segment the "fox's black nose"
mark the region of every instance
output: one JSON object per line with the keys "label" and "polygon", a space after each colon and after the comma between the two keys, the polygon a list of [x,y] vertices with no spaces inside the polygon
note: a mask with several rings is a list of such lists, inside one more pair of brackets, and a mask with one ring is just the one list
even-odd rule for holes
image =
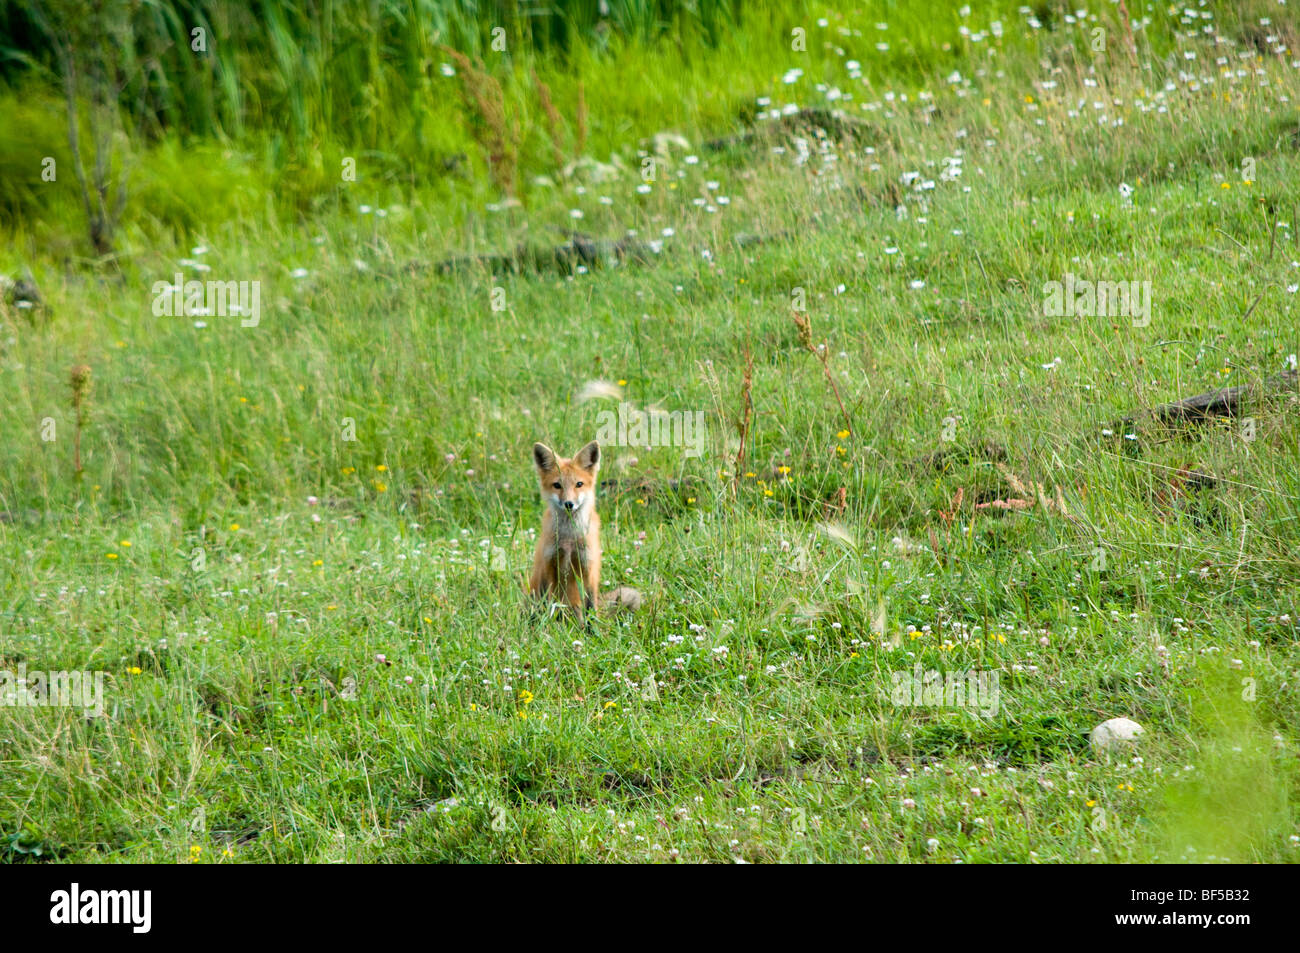
{"label": "fox's black nose", "polygon": [[573,510],[575,505],[574,501],[566,500],[564,503],[564,507],[568,510]]}

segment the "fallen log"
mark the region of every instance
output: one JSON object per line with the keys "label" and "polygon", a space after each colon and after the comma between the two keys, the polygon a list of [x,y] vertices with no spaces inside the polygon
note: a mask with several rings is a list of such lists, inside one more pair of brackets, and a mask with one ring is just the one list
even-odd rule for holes
{"label": "fallen log", "polygon": [[1291,369],[1266,379],[1260,384],[1253,383],[1209,391],[1179,400],[1158,405],[1145,412],[1134,412],[1122,418],[1115,426],[1130,427],[1139,420],[1147,417],[1166,423],[1203,421],[1209,418],[1237,416],[1244,405],[1253,400],[1294,389],[1300,377],[1300,371]]}
{"label": "fallen log", "polygon": [[[614,267],[624,264],[645,264],[661,253],[663,244],[643,241],[629,236],[613,241],[601,239],[575,232],[563,243],[553,246],[532,246],[521,243],[512,253],[460,256],[442,260],[433,267],[443,274],[477,268],[497,273],[514,273],[555,271],[564,274],[572,274],[578,268]],[[731,243],[742,249],[786,238],[790,233],[783,231],[769,235],[741,233],[731,239]],[[420,271],[427,267],[427,263],[413,262],[405,267],[408,272]]]}
{"label": "fallen log", "polygon": [[1158,419],[1169,420],[1214,416],[1233,416],[1239,413],[1242,404],[1254,398],[1276,394],[1295,387],[1300,374],[1297,370],[1289,370],[1266,379],[1262,384],[1249,384],[1212,391],[1157,406],[1152,412]]}
{"label": "fallen log", "polygon": [[842,111],[823,107],[812,107],[768,120],[758,120],[746,131],[732,135],[714,138],[703,142],[704,148],[711,151],[720,151],[743,145],[747,146],[760,139],[767,140],[790,136],[813,129],[820,129],[830,138],[837,141],[879,138],[878,132],[872,124],[851,116]]}

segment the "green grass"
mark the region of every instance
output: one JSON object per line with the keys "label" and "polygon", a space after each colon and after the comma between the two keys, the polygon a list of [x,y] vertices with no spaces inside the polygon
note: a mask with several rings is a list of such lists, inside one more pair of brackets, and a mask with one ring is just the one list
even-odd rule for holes
{"label": "green grass", "polygon": [[[0,859],[89,861],[560,861],[1293,862],[1296,846],[1300,433],[1295,390],[1252,400],[1246,414],[1171,430],[1147,420],[1104,436],[1124,414],[1213,388],[1269,379],[1285,369],[1297,343],[1298,54],[1257,53],[1245,15],[1216,11],[1220,45],[1161,8],[1140,35],[1136,70],[1112,27],[1106,57],[1080,64],[1087,31],[1040,11],[1041,30],[1007,7],[1001,43],[961,41],[993,20],[878,5],[841,23],[807,19],[809,55],[755,17],[685,62],[655,60],[650,36],[567,55],[584,77],[595,158],[622,157],[619,177],[528,186],[523,207],[502,207],[480,168],[449,183],[384,179],[321,187],[318,204],[285,203],[269,170],[311,163],[307,153],[261,154],[269,133],[143,145],[118,259],[89,264],[75,200],[35,191],[7,223],[0,272],[32,268],[46,306],[0,305],[0,548],[0,669],[105,671],[108,714],[0,707]],[[529,449],[538,438],[567,454],[592,437],[612,398],[578,399],[588,381],[614,381],[631,404],[707,413],[708,449],[604,447],[605,586],[632,584],[648,597],[642,613],[589,626],[528,615],[521,589],[540,512]],[[557,242],[566,228],[665,243],[649,262],[568,274],[436,270],[441,258]],[[854,94],[835,103],[869,124],[863,142],[817,145],[802,164],[793,139],[708,151],[703,141],[736,132],[758,103],[826,105],[819,82]],[[1044,316],[1043,284],[1065,275],[1152,282],[1152,319]],[[261,282],[262,318],[152,316],[152,286],[175,275]],[[893,703],[893,677],[922,668],[998,673],[997,713]],[[1121,715],[1147,728],[1138,750],[1104,757],[1087,745],[1094,725]],[[643,193],[637,148],[665,129],[685,135]],[[791,316],[798,288],[849,420]],[[92,368],[76,474],[70,367]],[[976,505],[1013,497],[1017,478],[1065,504],[1003,512]],[[752,360],[752,417],[744,462],[736,462],[746,360]],[[1194,491],[1175,475],[1188,466],[1216,476],[1215,486]],[[1259,7],[1289,44],[1297,34],[1278,8]],[[464,142],[464,128],[433,113],[440,135]]]}

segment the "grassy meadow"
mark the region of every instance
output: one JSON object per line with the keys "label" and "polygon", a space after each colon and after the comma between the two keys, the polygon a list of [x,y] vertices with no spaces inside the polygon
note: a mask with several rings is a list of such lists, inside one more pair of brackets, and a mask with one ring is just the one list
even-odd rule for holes
{"label": "grassy meadow", "polygon": [[[523,14],[512,5],[324,3],[310,23],[286,7],[156,3],[135,27],[142,63],[107,106],[78,95],[83,165],[92,173],[97,129],[121,215],[97,246],[80,198],[57,51],[41,39],[39,5],[0,4],[0,172],[0,670],[103,672],[104,714],[0,701],[0,862],[1292,862],[1300,857],[1300,400],[1293,371],[1300,348],[1300,17],[1277,2],[1080,4],[700,3],[610,3],[611,14]],[[640,613],[590,622],[531,614],[522,590],[542,512],[530,451],[536,439],[570,455],[620,406],[704,416],[704,448],[606,441],[601,476],[605,587],[633,585],[646,596]],[[1052,313],[1045,285],[1068,279],[1149,283],[1150,314]],[[923,671],[996,677],[993,705],[909,704],[897,691]],[[259,283],[258,314],[208,307],[158,314],[175,279]],[[1190,395],[1241,385],[1241,402],[1189,421],[1153,410]],[[1095,750],[1088,732],[1117,716],[1146,729],[1134,746]],[[205,26],[209,61],[186,59],[190,21]]]}

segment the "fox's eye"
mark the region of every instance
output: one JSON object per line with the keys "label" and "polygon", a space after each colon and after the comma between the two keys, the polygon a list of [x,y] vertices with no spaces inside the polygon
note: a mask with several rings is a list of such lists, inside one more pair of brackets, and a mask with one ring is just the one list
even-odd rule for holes
{"label": "fox's eye", "polygon": [[578,481],[577,483],[576,481],[576,487],[581,487],[584,485],[582,481]]}
{"label": "fox's eye", "polygon": [[553,488],[558,489],[562,489],[562,485],[560,482],[556,482],[554,483],[553,484]]}

